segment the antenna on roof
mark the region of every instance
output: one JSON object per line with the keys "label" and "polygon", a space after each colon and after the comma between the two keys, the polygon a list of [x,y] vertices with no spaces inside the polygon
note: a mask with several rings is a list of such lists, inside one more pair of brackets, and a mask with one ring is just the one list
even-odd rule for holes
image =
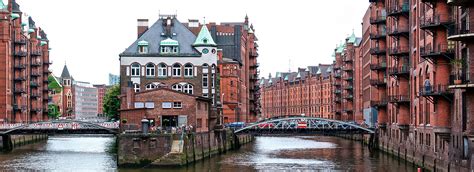
{"label": "antenna on roof", "polygon": [[288,66],[289,68],[288,67],[288,72],[291,73],[291,57],[289,60]]}
{"label": "antenna on roof", "polygon": [[204,15],[203,20],[203,25],[206,25],[206,17]]}

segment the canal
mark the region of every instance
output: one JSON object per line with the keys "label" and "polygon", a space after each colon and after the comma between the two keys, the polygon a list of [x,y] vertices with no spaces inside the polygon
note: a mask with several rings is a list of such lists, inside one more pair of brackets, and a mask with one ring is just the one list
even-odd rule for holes
{"label": "canal", "polygon": [[[360,143],[339,138],[322,136],[295,136],[291,137],[257,137],[255,142],[244,146],[240,149],[210,158],[185,167],[177,168],[143,169],[118,169],[122,172],[151,171],[183,172],[188,171],[196,172],[203,171],[301,171],[385,171],[409,172],[417,170],[411,164],[380,152],[372,152]],[[117,171],[115,147],[115,138],[108,136],[52,136],[47,141],[18,148],[12,152],[0,154],[0,169],[10,171],[28,171],[32,170],[47,171]]]}

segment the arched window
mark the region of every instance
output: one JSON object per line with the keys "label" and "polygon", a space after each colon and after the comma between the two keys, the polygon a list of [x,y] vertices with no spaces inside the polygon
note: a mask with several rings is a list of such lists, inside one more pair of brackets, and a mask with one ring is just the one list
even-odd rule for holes
{"label": "arched window", "polygon": [[181,76],[181,65],[177,63],[173,65],[173,76]]}
{"label": "arched window", "polygon": [[152,63],[148,63],[146,66],[146,76],[155,76],[155,65]]}
{"label": "arched window", "polygon": [[161,62],[158,66],[158,76],[163,77],[163,76],[167,76],[167,68],[166,64],[162,63]]}
{"label": "arched window", "polygon": [[184,84],[184,88],[183,92],[189,94],[193,94],[193,86],[190,84],[186,84],[185,86]]}
{"label": "arched window", "polygon": [[204,68],[206,68],[210,66],[206,63],[205,63],[201,66]]}
{"label": "arched window", "polygon": [[140,76],[140,65],[137,63],[133,63],[131,66],[131,76]]}
{"label": "arched window", "polygon": [[137,85],[135,82],[134,86],[134,90],[135,92],[139,92],[140,91],[140,87],[138,83]]}
{"label": "arched window", "polygon": [[185,63],[184,70],[184,76],[187,77],[192,77],[194,75],[193,72],[193,65],[189,63],[187,63],[186,65]]}
{"label": "arched window", "polygon": [[178,84],[176,84],[172,86],[172,88],[173,90],[182,92],[183,90],[182,89],[182,85]]}
{"label": "arched window", "polygon": [[151,83],[152,84],[147,84],[146,86],[146,90],[149,90],[157,88],[157,86],[155,84]]}

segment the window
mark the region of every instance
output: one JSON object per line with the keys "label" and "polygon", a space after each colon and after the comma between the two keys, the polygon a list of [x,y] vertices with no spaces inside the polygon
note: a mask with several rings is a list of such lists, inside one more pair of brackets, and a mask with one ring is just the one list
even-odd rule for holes
{"label": "window", "polygon": [[154,102],[145,102],[145,107],[148,108],[154,108]]}
{"label": "window", "polygon": [[176,63],[176,64],[173,65],[173,76],[181,76],[181,65]]}
{"label": "window", "polygon": [[144,45],[139,45],[139,52],[140,54],[144,54],[148,52],[148,46]]}
{"label": "window", "polygon": [[172,103],[170,102],[162,102],[162,108],[165,109],[170,109],[172,107]]}
{"label": "window", "polygon": [[146,86],[146,90],[149,90],[157,88],[158,87],[154,84],[149,84],[147,85]]}
{"label": "window", "polygon": [[135,92],[139,92],[140,91],[140,87],[138,83],[137,85],[135,82],[134,86],[134,90]]}
{"label": "window", "polygon": [[211,75],[212,80],[211,83],[211,87],[214,88],[215,77],[214,73],[212,74]]}
{"label": "window", "polygon": [[233,87],[233,81],[230,81],[230,86]]}
{"label": "window", "polygon": [[173,48],[172,46],[172,53],[178,53],[179,51],[179,50],[178,46],[174,46]]}
{"label": "window", "polygon": [[167,76],[167,66],[165,64],[161,63],[158,65],[158,76],[163,77],[163,76]]}
{"label": "window", "polygon": [[172,88],[173,90],[182,92],[182,86],[180,84],[176,84],[172,86]]}
{"label": "window", "polygon": [[207,88],[208,86],[208,74],[203,74],[202,80],[202,84],[203,88]]}
{"label": "window", "polygon": [[144,102],[135,102],[134,105],[135,108],[144,108],[145,107]]}
{"label": "window", "polygon": [[193,72],[193,65],[188,63],[189,64],[185,64],[184,69],[184,76],[188,77],[192,77],[194,75]]}
{"label": "window", "polygon": [[173,108],[182,108],[182,103],[180,102],[173,102]]}
{"label": "window", "polygon": [[197,127],[197,128],[201,128],[202,126],[202,119],[200,118],[197,119],[197,125],[196,123]]}
{"label": "window", "polygon": [[209,96],[208,93],[203,93],[203,97],[208,97]]}
{"label": "window", "polygon": [[137,63],[135,63],[131,65],[131,76],[140,76],[140,65]]}
{"label": "window", "polygon": [[188,94],[193,94],[193,86],[190,84],[186,84],[184,87],[183,93],[184,92]]}
{"label": "window", "polygon": [[155,65],[152,63],[148,63],[146,66],[146,76],[155,76]]}

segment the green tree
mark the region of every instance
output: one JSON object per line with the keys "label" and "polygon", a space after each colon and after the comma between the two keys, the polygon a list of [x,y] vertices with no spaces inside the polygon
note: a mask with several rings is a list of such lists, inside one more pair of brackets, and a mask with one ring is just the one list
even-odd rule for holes
{"label": "green tree", "polygon": [[120,101],[118,97],[120,94],[120,87],[119,85],[115,85],[108,89],[107,91],[103,101],[104,101],[103,106],[104,112],[107,116],[110,119],[114,118],[115,120],[119,119],[118,114],[118,110],[120,107]]}
{"label": "green tree", "polygon": [[55,119],[59,118],[60,114],[59,110],[59,106],[58,106],[54,104],[49,104],[48,107],[48,117],[51,119]]}

